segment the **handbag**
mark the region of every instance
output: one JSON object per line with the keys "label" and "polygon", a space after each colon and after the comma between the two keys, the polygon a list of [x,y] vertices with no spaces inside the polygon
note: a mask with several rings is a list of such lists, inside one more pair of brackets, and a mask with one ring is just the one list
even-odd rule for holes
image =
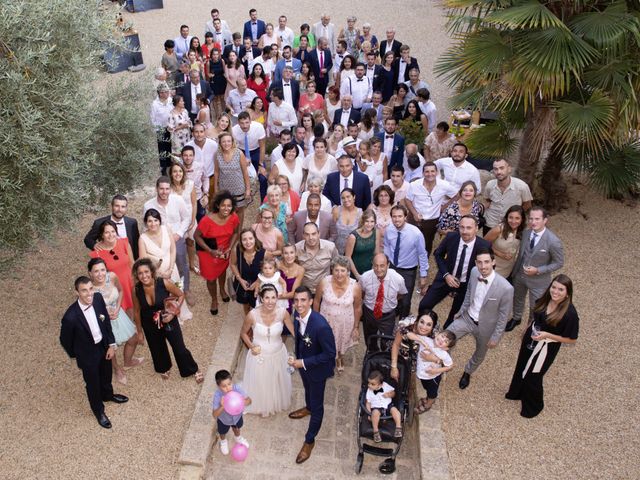
{"label": "handbag", "polygon": [[[232,300],[237,301],[237,295],[238,289],[240,285],[235,279],[232,275],[226,277],[225,285],[225,289]],[[242,262],[240,258],[241,253],[239,247],[236,247],[237,261],[240,274],[240,277],[242,277]]]}

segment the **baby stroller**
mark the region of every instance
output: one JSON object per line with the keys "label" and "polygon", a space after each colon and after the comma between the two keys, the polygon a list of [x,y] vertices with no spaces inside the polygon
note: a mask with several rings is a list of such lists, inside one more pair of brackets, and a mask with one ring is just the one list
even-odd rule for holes
{"label": "baby stroller", "polygon": [[403,430],[406,436],[405,425],[410,422],[409,388],[411,375],[410,362],[399,355],[398,362],[399,378],[397,382],[390,377],[391,357],[391,346],[393,342],[393,337],[382,335],[373,335],[369,340],[363,363],[361,378],[361,388],[358,400],[357,419],[358,430],[357,437],[358,451],[355,468],[357,475],[361,472],[365,453],[377,456],[388,457],[379,465],[379,472],[389,474],[395,472],[395,460],[402,443],[403,438],[394,438],[395,424],[390,414],[380,418],[379,429],[383,444],[387,443],[388,447],[381,447],[376,444],[362,442],[369,439],[373,443],[373,428],[369,418],[370,414],[366,407],[366,396],[368,385],[368,374],[375,369],[381,372],[385,381],[395,388],[396,393],[392,403],[401,412]]}

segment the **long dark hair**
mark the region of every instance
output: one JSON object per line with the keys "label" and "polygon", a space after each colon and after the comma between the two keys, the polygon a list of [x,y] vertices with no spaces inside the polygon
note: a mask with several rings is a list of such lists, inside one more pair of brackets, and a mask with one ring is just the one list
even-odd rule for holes
{"label": "long dark hair", "polygon": [[556,282],[564,286],[567,291],[567,298],[560,302],[557,308],[549,314],[547,316],[546,323],[551,326],[556,326],[563,318],[572,302],[573,288],[572,280],[566,275],[562,274],[559,274],[554,277],[551,283],[541,298],[535,302],[534,312],[545,312],[547,307],[551,300],[550,290],[553,283]]}
{"label": "long dark hair", "polygon": [[[405,106],[405,110],[404,119],[410,118],[417,122],[420,122],[422,112],[418,103],[416,100],[413,99],[408,102],[406,108]],[[416,112],[415,116],[412,116],[409,111],[409,105],[414,105],[416,110]]]}
{"label": "long dark hair", "polygon": [[514,212],[518,212],[521,216],[522,222],[514,233],[516,238],[520,239],[525,226],[526,220],[525,212],[522,206],[518,205],[512,205],[506,212],[502,222],[502,229],[501,236],[506,240],[511,232],[510,229],[511,228],[508,223],[508,218],[510,213]]}

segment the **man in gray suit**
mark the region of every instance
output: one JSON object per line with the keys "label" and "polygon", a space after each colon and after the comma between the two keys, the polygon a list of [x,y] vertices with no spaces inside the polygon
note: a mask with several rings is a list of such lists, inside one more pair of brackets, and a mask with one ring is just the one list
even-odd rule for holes
{"label": "man in gray suit", "polygon": [[476,342],[476,348],[471,358],[465,366],[464,371],[459,383],[460,389],[464,389],[470,384],[470,377],[483,361],[488,349],[497,346],[504,332],[508,317],[512,310],[513,296],[513,288],[507,280],[494,271],[494,255],[492,251],[487,249],[479,249],[476,256],[476,265],[471,272],[468,286],[463,304],[453,322],[447,329],[456,335],[457,340],[468,334],[474,335]]}
{"label": "man in gray suit", "polygon": [[551,276],[554,271],[561,269],[564,263],[563,245],[561,241],[553,232],[546,228],[548,217],[547,212],[541,207],[532,207],[529,216],[529,229],[524,230],[517,260],[512,273],[514,289],[514,306],[513,317],[506,326],[506,332],[511,331],[521,323],[527,290],[529,294],[530,321],[535,302],[542,296],[551,283]]}
{"label": "man in gray suit", "polygon": [[289,243],[296,243],[303,240],[303,233],[304,225],[310,222],[314,223],[318,226],[320,238],[334,242],[337,236],[337,232],[336,225],[330,213],[320,210],[321,204],[321,198],[319,194],[308,194],[306,210],[300,210],[294,214],[292,219],[287,225]]}

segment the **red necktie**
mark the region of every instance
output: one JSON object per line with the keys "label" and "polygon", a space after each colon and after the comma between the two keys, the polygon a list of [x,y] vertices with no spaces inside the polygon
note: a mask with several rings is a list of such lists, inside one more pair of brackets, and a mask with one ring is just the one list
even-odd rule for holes
{"label": "red necktie", "polygon": [[384,284],[381,280],[377,294],[373,311],[374,319],[380,319],[383,314],[384,290]]}
{"label": "red necktie", "polygon": [[322,73],[322,69],[324,68],[324,57],[322,49],[320,52],[320,77],[322,77],[325,75]]}

